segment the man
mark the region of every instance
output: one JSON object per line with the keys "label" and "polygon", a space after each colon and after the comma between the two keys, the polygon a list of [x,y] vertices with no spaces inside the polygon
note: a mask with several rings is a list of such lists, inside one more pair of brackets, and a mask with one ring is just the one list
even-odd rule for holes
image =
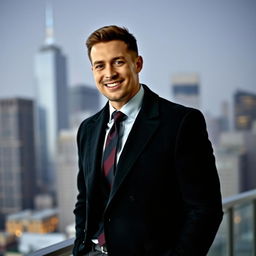
{"label": "man", "polygon": [[115,26],[107,26],[97,30],[89,36],[87,43],[88,53],[97,88],[108,100],[106,106],[98,113],[82,122],[77,135],[79,162],[78,185],[79,194],[74,212],[76,219],[76,238],[73,253],[77,255],[145,256],[205,256],[214,238],[222,218],[222,207],[219,182],[211,144],[208,139],[205,122],[201,113],[197,110],[173,103],[161,98],[147,87],[139,83],[139,73],[142,69],[143,59],[139,56],[136,40],[126,29]]}

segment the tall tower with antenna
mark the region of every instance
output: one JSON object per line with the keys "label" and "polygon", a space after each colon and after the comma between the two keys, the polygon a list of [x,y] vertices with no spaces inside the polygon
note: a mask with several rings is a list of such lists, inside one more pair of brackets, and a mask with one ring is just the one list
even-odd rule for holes
{"label": "tall tower with antenna", "polygon": [[68,115],[67,82],[67,75],[66,58],[59,47],[55,44],[53,24],[53,13],[51,5],[47,5],[45,19],[45,42],[36,55],[35,60],[35,73],[37,97],[37,126],[38,134],[37,138],[39,163],[38,170],[39,170],[38,177],[38,185],[41,191],[49,191],[54,184],[55,174],[56,144],[58,135],[60,130],[68,128]]}
{"label": "tall tower with antenna", "polygon": [[53,11],[51,5],[48,4],[46,7],[45,16],[45,45],[53,45],[54,43],[54,30],[53,25],[54,27],[53,18]]}

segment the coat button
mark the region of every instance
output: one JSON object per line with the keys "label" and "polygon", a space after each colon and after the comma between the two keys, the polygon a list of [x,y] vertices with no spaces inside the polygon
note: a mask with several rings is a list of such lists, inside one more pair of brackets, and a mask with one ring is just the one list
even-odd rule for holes
{"label": "coat button", "polygon": [[109,217],[108,222],[111,222],[111,218],[110,219]]}
{"label": "coat button", "polygon": [[135,200],[134,196],[130,195],[129,197],[129,201],[134,202]]}

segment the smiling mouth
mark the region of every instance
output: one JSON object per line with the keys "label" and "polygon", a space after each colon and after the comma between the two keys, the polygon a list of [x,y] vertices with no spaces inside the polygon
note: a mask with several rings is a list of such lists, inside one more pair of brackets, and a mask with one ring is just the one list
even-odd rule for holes
{"label": "smiling mouth", "polygon": [[113,88],[118,87],[121,83],[121,81],[115,81],[117,82],[108,83],[104,83],[105,86],[109,88]]}

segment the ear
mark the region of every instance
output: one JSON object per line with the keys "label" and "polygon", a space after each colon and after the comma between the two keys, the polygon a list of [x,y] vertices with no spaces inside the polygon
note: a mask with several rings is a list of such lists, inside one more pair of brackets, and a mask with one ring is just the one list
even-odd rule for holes
{"label": "ear", "polygon": [[143,67],[143,60],[142,56],[138,56],[136,59],[136,70],[138,74],[142,69]]}

